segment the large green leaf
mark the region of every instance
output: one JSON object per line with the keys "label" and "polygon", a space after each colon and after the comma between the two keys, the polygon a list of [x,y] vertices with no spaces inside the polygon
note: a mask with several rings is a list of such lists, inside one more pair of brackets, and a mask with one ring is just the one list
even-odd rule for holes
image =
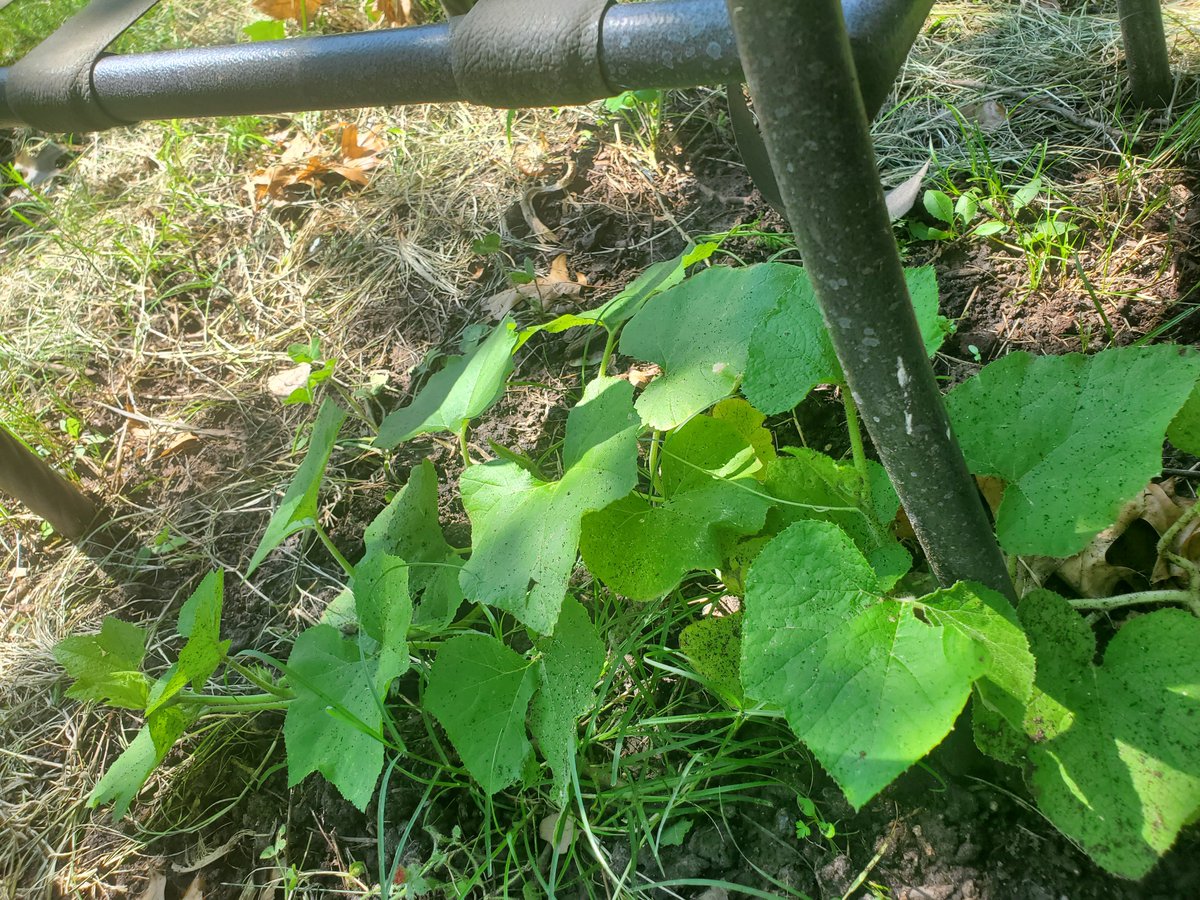
{"label": "large green leaf", "polygon": [[93,808],[108,803],[113,803],[112,814],[114,822],[123,817],[149,777],[165,757],[170,748],[194,720],[194,715],[177,707],[167,707],[148,717],[147,722],[99,780],[88,797],[87,806]]}
{"label": "large green leaf", "polygon": [[365,655],[357,642],[344,639],[336,628],[323,623],[309,628],[297,637],[288,660],[289,679],[296,696],[287,709],[284,726],[289,788],[317,770],[350,802],[363,811],[371,799],[384,762],[384,749],[381,739],[382,713],[378,698],[385,698],[390,682],[403,669],[393,653],[388,670],[377,659]]}
{"label": "large green leaf", "polygon": [[378,663],[380,670],[390,678],[401,674],[409,668],[407,635],[414,614],[409,591],[410,568],[405,561],[382,550],[371,549],[355,568],[350,587],[355,599],[356,619],[363,632],[378,645]]}
{"label": "large green leaf", "polygon": [[660,597],[675,588],[689,571],[720,567],[737,536],[754,533],[762,527],[770,501],[753,475],[762,467],[752,445],[730,423],[707,416],[698,416],[667,437],[662,446],[662,503],[652,503],[636,492],[584,518],[580,546],[587,568],[614,590],[633,599],[644,600]]}
{"label": "large green leaf", "polygon": [[491,335],[468,354],[451,358],[444,367],[432,376],[409,405],[388,415],[381,425],[374,445],[384,448],[391,448],[417,435],[442,431],[457,433],[470,420],[480,415],[493,405],[503,393],[504,385],[513,367],[513,353],[517,345],[518,337],[512,319],[506,318],[493,331]]}
{"label": "large green leaf", "polygon": [[791,727],[843,789],[852,806],[859,808],[943,739],[961,711],[977,678],[986,677],[1003,686],[1018,682],[1007,650],[1019,629],[995,609],[996,598],[980,599],[984,588],[960,584],[912,602],[881,598],[875,571],[845,533],[828,522],[799,521],[774,538],[757,557],[748,576],[742,644],[741,675],[746,694],[781,707]]}
{"label": "large green leaf", "polygon": [[1105,869],[1128,878],[1141,878],[1172,845],[1180,831],[1200,809],[1200,621],[1181,610],[1159,610],[1128,621],[1106,647],[1102,666],[1093,665],[1096,641],[1083,619],[1062,599],[1044,590],[1027,596],[1018,608],[1038,662],[1035,694],[1026,714],[1025,729],[1030,738],[1027,755],[1034,767],[1030,782],[1040,808],[1056,827],[1078,843]]}
{"label": "large green leaf", "polygon": [[1167,346],[1107,350],[1093,356],[1038,357],[1015,352],[991,364],[947,395],[947,407],[972,473],[998,476],[1008,484],[997,514],[997,534],[1003,547],[1011,553],[1067,557],[1083,549],[1094,536],[1114,522],[1121,507],[1161,471],[1163,435],[1200,376],[1200,355]]}
{"label": "large green leaf", "polygon": [[1167,431],[1167,437],[1176,448],[1195,456],[1200,454],[1200,383],[1197,383],[1186,401],[1174,418]]}
{"label": "large green leaf", "polygon": [[554,635],[537,642],[541,654],[538,689],[530,709],[529,728],[554,776],[553,801],[560,807],[565,804],[575,746],[578,719],[590,710],[595,701],[595,685],[600,676],[606,657],[605,647],[583,606],[574,598],[566,597]]}
{"label": "large green leaf", "polygon": [[474,548],[459,581],[469,599],[502,608],[544,635],[553,631],[576,557],[582,516],[587,512],[603,508],[632,490],[637,481],[637,433],[640,426],[632,405],[632,386],[625,380],[602,377],[590,383],[568,417],[561,480],[544,483],[513,462],[499,460],[469,467],[461,477],[462,500],[473,526]]}
{"label": "large green leaf", "polygon": [[179,616],[178,633],[187,639],[176,662],[151,688],[146,705],[147,714],[153,713],[175,697],[190,682],[195,690],[200,690],[225,658],[231,644],[229,640],[221,641],[219,636],[223,598],[224,570],[217,570],[206,575],[183,606]]}
{"label": "large green leaf", "polygon": [[743,615],[740,611],[729,615],[708,616],[686,626],[680,633],[680,649],[691,661],[697,673],[707,680],[712,686],[738,700],[742,699],[743,692],[740,675],[740,665]]}
{"label": "large green leaf", "polygon": [[526,713],[538,678],[532,663],[489,635],[467,634],[448,639],[441,647],[431,668],[424,698],[425,706],[440,722],[467,769],[487,793],[494,793],[517,781],[531,749],[526,736]]}
{"label": "large green leaf", "polygon": [[[771,415],[796,407],[818,384],[845,382],[807,274],[797,269],[798,274],[791,290],[780,296],[778,304],[755,328],[751,338],[742,391],[756,407]],[[949,321],[938,314],[938,290],[933,267],[907,269],[905,275],[914,310],[928,353],[933,356],[950,330]],[[866,328],[862,345],[867,348],[879,344],[872,328]]]}
{"label": "large green leaf", "polygon": [[150,680],[139,670],[145,654],[145,629],[112,617],[106,617],[98,634],[70,636],[58,643],[53,650],[56,660],[74,680],[66,695],[77,699],[102,701],[114,706],[140,710],[146,707]]}
{"label": "large green leaf", "polygon": [[645,387],[636,406],[644,422],[657,430],[671,430],[735,391],[746,369],[747,349],[753,329],[781,297],[796,290],[803,273],[799,268],[782,264],[762,264],[741,268],[718,266],[706,270],[655,297],[624,327],[619,348],[624,355],[660,363],[665,373]]}
{"label": "large green leaf", "polygon": [[246,571],[247,578],[253,573],[270,552],[291,535],[310,526],[316,520],[318,495],[324,472],[346,413],[332,401],[326,400],[322,404],[312,431],[307,453],[288,488],[280,505],[272,517]]}
{"label": "large green leaf", "polygon": [[458,576],[462,561],[445,539],[438,517],[438,483],[435,469],[428,459],[411,470],[408,483],[400,490],[389,504],[365,529],[364,540],[368,553],[378,550],[400,557],[409,563],[408,583],[415,606],[413,622],[436,630],[450,624],[463,598]]}

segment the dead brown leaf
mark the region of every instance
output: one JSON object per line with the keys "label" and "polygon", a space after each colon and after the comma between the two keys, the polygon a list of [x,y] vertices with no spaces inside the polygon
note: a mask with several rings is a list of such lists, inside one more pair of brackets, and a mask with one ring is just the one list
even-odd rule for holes
{"label": "dead brown leaf", "polygon": [[554,848],[560,855],[565,853],[569,850],[573,840],[575,828],[573,817],[568,814],[562,824],[561,836],[555,841],[555,832],[562,815],[557,812],[545,816],[539,824],[539,836]]}
{"label": "dead brown leaf", "polygon": [[995,131],[1004,125],[1008,119],[1008,113],[1006,108],[1000,101],[993,99],[988,99],[980,102],[964,104],[959,109],[960,113],[966,118],[979,126],[982,131],[987,132]]}
{"label": "dead brown leaf", "polygon": [[653,363],[642,365],[634,364],[620,377],[628,380],[635,389],[640,389],[662,374],[661,368]]}
{"label": "dead brown leaf", "polygon": [[[370,171],[382,164],[388,145],[381,132],[374,129],[362,134],[355,124],[343,123],[324,131],[314,140],[300,133],[287,141],[286,136],[276,136],[283,147],[277,164],[257,170],[250,178],[249,190],[256,203],[268,201],[276,205],[283,205],[301,198],[304,193],[320,192],[328,183],[351,182],[364,187],[370,180]],[[337,150],[328,150],[321,139],[336,130],[338,134]]]}
{"label": "dead brown leaf", "polygon": [[296,391],[306,386],[312,370],[311,363],[301,363],[295,366],[271,375],[268,379],[267,386],[269,393],[277,397],[286,398]]}
{"label": "dead brown leaf", "polygon": [[280,20],[308,21],[327,0],[253,0],[253,6],[269,18]]}
{"label": "dead brown leaf", "polygon": [[141,895],[139,895],[138,900],[164,900],[167,883],[166,874],[160,869],[156,869],[151,872],[147,886]]}
{"label": "dead brown leaf", "polygon": [[410,0],[375,0],[375,8],[386,23],[392,26],[406,26],[421,23],[423,19],[421,8]]}
{"label": "dead brown leaf", "polygon": [[189,885],[180,900],[204,900],[204,876],[201,874],[197,874]]}
{"label": "dead brown leaf", "polygon": [[578,296],[588,280],[580,274],[572,279],[565,254],[559,254],[552,262],[547,276],[538,276],[533,281],[513,286],[486,299],[483,304],[493,319],[498,320],[504,317],[523,299],[533,301],[543,312],[556,301]]}

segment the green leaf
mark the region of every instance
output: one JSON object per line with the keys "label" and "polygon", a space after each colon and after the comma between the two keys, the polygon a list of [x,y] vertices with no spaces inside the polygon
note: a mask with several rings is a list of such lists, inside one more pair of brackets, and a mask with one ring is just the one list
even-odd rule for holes
{"label": "green leaf", "polygon": [[371,549],[355,568],[350,587],[354,595],[357,620],[363,632],[379,645],[378,667],[388,679],[399,676],[409,668],[407,634],[414,614],[409,593],[410,568],[405,561],[382,550]]}
{"label": "green leaf", "polygon": [[631,490],[637,484],[637,434],[640,426],[632,405],[632,386],[618,378],[598,378],[590,383],[568,417],[561,480],[544,483],[514,463],[499,460],[469,467],[460,478],[462,499],[473,526],[474,550],[459,579],[466,596],[474,602],[487,603],[512,613],[521,622],[543,634],[552,633],[576,558],[582,515],[603,508]]}
{"label": "green leaf", "polygon": [[1200,382],[1192,388],[1187,400],[1171,422],[1166,436],[1174,447],[1194,456],[1200,456]]}
{"label": "green leaf", "polygon": [[900,507],[900,501],[883,467],[872,460],[867,461],[871,502],[870,508],[865,510],[860,507],[861,478],[854,465],[838,462],[809,448],[786,448],[787,454],[768,466],[763,484],[764,490],[779,501],[768,513],[765,531],[772,536],[798,520],[815,520],[831,522],[846,532],[871,563],[879,580],[879,590],[889,589],[911,569],[911,558],[889,529]]}
{"label": "green leaf", "polygon": [[1012,200],[1012,206],[1014,213],[1019,211],[1030,204],[1040,192],[1042,188],[1042,181],[1040,176],[1033,179],[1014,193]]}
{"label": "green leaf", "polygon": [[1009,553],[1067,557],[1082,550],[1094,536],[1114,522],[1121,507],[1161,471],[1163,434],[1200,376],[1200,355],[1169,346],[1106,350],[1093,356],[1035,357],[1023,352],[1010,354],[989,365],[949,394],[946,403],[970,470],[977,474],[998,476],[1008,483],[995,523],[1000,543]]}
{"label": "green leaf", "polygon": [[416,606],[413,616],[413,623],[437,631],[450,624],[463,598],[459,577],[462,561],[444,537],[438,517],[438,484],[436,471],[430,461],[425,460],[411,471],[408,482],[365,530],[364,540],[368,553],[377,550],[400,557],[409,563],[408,584]]}
{"label": "green leaf", "polygon": [[1041,810],[1058,829],[1080,844],[1099,865],[1118,875],[1136,880],[1146,874],[1200,808],[1200,621],[1181,610],[1159,610],[1128,621],[1106,647],[1102,666],[1093,665],[1096,641],[1081,617],[1062,599],[1044,590],[1029,595],[1018,608],[1038,661],[1035,695],[1026,717],[1026,731],[1032,738],[1028,753],[1034,768],[1030,783]]}
{"label": "green leaf", "polygon": [[969,191],[960,195],[954,205],[954,215],[964,227],[970,224],[977,214],[978,210],[978,200],[974,193]]}
{"label": "green leaf", "polygon": [[286,667],[295,698],[288,707],[283,726],[288,767],[288,787],[292,787],[317,770],[350,802],[363,811],[373,795],[385,759],[381,735],[382,713],[376,698],[384,698],[400,663],[394,659],[391,671],[369,656],[365,658],[357,642],[344,639],[334,626],[319,624],[304,631],[296,638]]}
{"label": "green leaf", "polygon": [[[716,404],[711,411],[712,417],[728,424],[752,446],[757,457],[764,467],[777,458],[773,436],[770,430],[763,426],[767,417],[743,398],[731,397]],[[765,469],[760,469],[755,475],[761,480],[765,473]]]}
{"label": "green leaf", "polygon": [[53,650],[55,659],[74,680],[66,695],[79,700],[97,700],[113,706],[140,710],[146,707],[150,680],[140,670],[145,651],[146,632],[141,627],[106,616],[99,634],[70,636],[58,643]]}
{"label": "green leaf", "polygon": [[738,536],[754,533],[762,527],[770,502],[753,475],[762,466],[747,440],[725,421],[700,415],[667,437],[662,446],[662,474],[663,502],[655,506],[636,492],[584,518],[580,546],[586,566],[612,589],[633,599],[646,600],[660,597],[674,589],[689,571],[716,568],[724,561]]}
{"label": "green leaf", "polygon": [[148,717],[147,722],[96,784],[87,800],[87,807],[92,808],[109,803],[113,803],[112,814],[114,822],[123,817],[147,780],[165,757],[170,748],[194,720],[194,716],[176,707],[168,707]]}
{"label": "green leaf", "polygon": [[976,236],[988,237],[1007,232],[1010,229],[1008,225],[1000,221],[992,219],[984,222],[974,228],[971,233]]}
{"label": "green leaf", "polygon": [[741,268],[718,266],[705,270],[656,297],[629,322],[621,335],[620,350],[627,356],[660,363],[665,373],[645,387],[636,405],[644,423],[658,430],[671,430],[735,391],[746,368],[748,342],[755,326],[782,296],[793,290],[802,270],[783,264],[762,264]]}
{"label": "green leaf", "polygon": [[531,705],[529,723],[530,731],[554,775],[553,802],[560,808],[565,806],[577,734],[577,720],[591,710],[595,700],[595,687],[606,660],[606,649],[584,607],[575,598],[567,597],[564,602],[553,636],[537,642],[541,657],[539,668],[539,687]]}
{"label": "green leaf", "polygon": [[185,603],[179,615],[178,633],[188,638],[176,662],[151,688],[146,707],[148,714],[155,712],[173,698],[191,682],[194,690],[200,690],[225,658],[231,642],[221,641],[219,636],[223,596],[223,570],[208,573]]}
{"label": "green leaf", "polygon": [[989,617],[975,587],[960,584],[912,602],[882,598],[874,570],[846,534],[830,523],[801,520],[772,540],[756,559],[748,576],[741,662],[742,681],[747,695],[782,707],[789,724],[841,787],[852,805],[858,809],[943,739],[964,707],[974,681],[983,676],[1008,682],[1008,668],[993,659],[994,647],[1008,647],[1011,623],[998,614]]}
{"label": "green leaf", "polygon": [[257,21],[243,27],[243,32],[253,42],[280,40],[284,39],[286,35],[285,24],[283,20],[266,19]]}
{"label": "green leaf", "polygon": [[383,448],[391,448],[417,435],[442,431],[457,434],[467,422],[483,413],[501,397],[506,381],[513,368],[513,356],[518,339],[512,319],[507,317],[492,331],[491,335],[467,355],[450,358],[443,368],[431,377],[409,405],[388,415],[381,425],[374,445]]}
{"label": "green leaf", "polygon": [[696,671],[715,688],[739,700],[743,697],[740,669],[743,615],[740,611],[731,615],[709,616],[687,625],[680,633],[680,648],[692,663]]}
{"label": "green leaf", "polygon": [[954,204],[948,195],[939,190],[931,189],[925,192],[923,198],[923,204],[927,212],[936,219],[948,225],[952,225],[954,221]]}
{"label": "green leaf", "polygon": [[320,408],[310,439],[308,451],[286,492],[281,504],[272,517],[246,571],[247,578],[254,572],[268,554],[291,535],[310,526],[316,520],[318,493],[324,472],[346,413],[332,401],[326,400]]}
{"label": "green leaf", "polygon": [[537,332],[558,333],[578,326],[602,326],[613,333],[638,312],[650,298],[681,283],[689,267],[710,257],[719,245],[715,243],[705,243],[690,247],[676,258],[651,265],[615,296],[601,306],[582,312],[562,315],[548,323],[527,328],[520,333],[519,347]]}
{"label": "green leaf", "polygon": [[[844,378],[807,274],[803,270],[787,267],[794,274],[793,283],[786,292],[780,292],[778,304],[755,327],[751,338],[742,391],[754,406],[770,415],[795,408],[817,384],[844,382]],[[942,344],[951,327],[948,319],[938,315],[938,289],[933,267],[906,269],[905,276],[916,317],[928,353],[932,356]],[[878,345],[875,329],[866,328],[862,340],[865,349]]]}
{"label": "green leaf", "polygon": [[439,650],[430,671],[424,698],[426,708],[438,719],[469,772],[489,795],[518,781],[531,748],[526,736],[525,720],[530,699],[536,686],[536,670],[530,662],[492,637],[468,633],[447,640]]}

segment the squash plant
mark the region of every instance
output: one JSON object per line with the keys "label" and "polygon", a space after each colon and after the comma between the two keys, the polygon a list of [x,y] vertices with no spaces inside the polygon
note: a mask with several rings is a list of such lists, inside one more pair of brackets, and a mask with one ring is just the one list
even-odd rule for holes
{"label": "squash plant", "polygon": [[[685,270],[713,251],[708,244],[652,268],[607,305],[522,331],[506,319],[468,355],[450,360],[405,407],[384,420],[375,443],[384,449],[439,430],[458,436],[466,466],[458,484],[474,537],[466,554],[447,544],[437,517],[437,472],[428,460],[365,532],[365,556],[351,566],[316,520],[321,479],[346,414],[326,400],[313,427],[306,457],[250,561],[248,576],[287,535],[311,529],[346,569],[346,588],[319,623],[298,635],[285,662],[251,650],[230,656],[219,635],[222,572],[208,575],[182,609],[177,630],[186,641],[174,666],[153,680],[141,671],[146,634],[134,625],[107,619],[99,635],[64,640],[57,657],[75,680],[70,695],[142,711],[146,724],[89,798],[121,816],[170,747],[207,711],[283,709],[289,785],[317,771],[360,809],[371,802],[387,755],[406,752],[388,701],[394,680],[416,665],[424,710],[435,717],[479,788],[490,794],[520,783],[537,759],[548,769],[554,802],[566,803],[575,765],[576,722],[592,707],[607,649],[578,593],[580,558],[593,579],[632,602],[651,602],[687,588],[696,572],[718,577],[742,607],[732,616],[699,618],[678,637],[700,676],[727,704],[776,708],[857,809],[938,745],[970,703],[976,740],[987,754],[1022,769],[1041,812],[1107,870],[1132,879],[1144,875],[1200,811],[1200,574],[1179,556],[1187,587],[1112,598],[1062,598],[1031,583],[1017,607],[987,587],[966,582],[931,591],[895,531],[900,504],[882,468],[865,454],[853,402],[843,389],[853,458],[839,461],[808,448],[777,447],[766,416],[793,409],[815,386],[843,381],[804,269],[782,264],[707,268],[685,279]],[[1020,557],[1067,557],[1083,549],[1161,469],[1164,434],[1182,449],[1200,453],[1200,354],[1168,345],[1041,358],[1014,352],[950,391],[947,405],[971,471],[1004,483],[995,529],[1015,571]],[[518,348],[535,333],[583,327],[607,331],[604,360],[569,413],[558,469],[549,473],[514,451],[484,462],[470,459],[466,429],[501,397]],[[948,334],[931,269],[909,271],[910,292],[930,355]],[[617,348],[624,356],[660,364],[663,373],[640,392],[606,370]],[[1097,657],[1097,637],[1081,610],[1136,608]],[[220,667],[252,686],[257,694],[210,688]]]}

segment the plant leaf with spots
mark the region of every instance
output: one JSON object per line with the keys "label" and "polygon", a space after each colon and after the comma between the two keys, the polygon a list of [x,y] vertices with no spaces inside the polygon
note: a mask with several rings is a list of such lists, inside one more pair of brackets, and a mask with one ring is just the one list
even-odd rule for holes
{"label": "plant leaf with spots", "polygon": [[378,645],[378,667],[391,678],[404,673],[409,667],[407,636],[413,614],[412,604],[409,594],[409,566],[405,561],[384,551],[371,549],[355,568],[350,587],[355,599],[356,618],[363,632]]}
{"label": "plant leaf with spots", "polygon": [[746,695],[781,706],[790,726],[842,788],[855,809],[863,805],[944,738],[965,704],[975,680],[986,677],[1002,687],[1017,681],[1005,654],[996,654],[995,647],[1007,647],[1019,630],[979,596],[986,588],[961,584],[910,602],[881,597],[876,572],[846,534],[828,522],[800,521],[787,528],[761,551],[748,576],[743,627],[741,670]]}
{"label": "plant leaf with spots", "polygon": [[637,484],[637,437],[639,422],[633,409],[631,384],[618,378],[598,378],[590,383],[568,417],[561,480],[544,482],[513,462],[499,460],[467,468],[461,479],[462,500],[473,526],[474,549],[459,578],[466,596],[474,602],[487,603],[514,614],[521,622],[543,634],[552,633],[577,555],[581,518],[588,512],[601,509],[629,492]]}
{"label": "plant leaf with spots", "polygon": [[538,667],[539,684],[530,709],[529,728],[554,776],[553,801],[561,808],[565,805],[576,741],[578,719],[589,711],[595,702],[595,688],[606,659],[605,647],[585,609],[576,599],[568,597],[564,602],[554,634],[538,642],[541,659]]}
{"label": "plant leaf with spots", "polygon": [[351,803],[363,811],[373,795],[384,761],[381,703],[393,678],[407,667],[407,658],[402,663],[393,656],[382,661],[366,654],[357,642],[343,638],[336,628],[324,623],[308,628],[297,637],[288,660],[287,673],[296,696],[287,709],[284,726],[289,788],[317,770]]}
{"label": "plant leaf with spots", "polygon": [[177,707],[167,707],[148,717],[147,722],[99,780],[87,798],[87,806],[92,809],[111,802],[113,822],[122,818],[150,776],[162,761],[170,749],[195,719],[194,715]]}
{"label": "plant leaf with spots", "polygon": [[947,396],[947,407],[971,472],[1001,477],[1007,484],[995,526],[1001,544],[1009,553],[1067,557],[1081,551],[1092,538],[1115,521],[1122,507],[1161,472],[1163,436],[1200,376],[1200,354],[1166,346],[1106,350],[1093,356],[1035,357],[1019,351],[990,364]]}
{"label": "plant leaf with spots", "polygon": [[1200,810],[1200,620],[1180,610],[1161,609],[1128,621],[1105,648],[1102,665],[1094,665],[1095,638],[1080,615],[1062,597],[1040,590],[1024,598],[1018,609],[1038,662],[1036,688],[1025,717],[1028,759],[1034,767],[1029,781],[1042,812],[1106,870],[1127,878],[1140,879],[1172,845],[1181,830]]}
{"label": "plant leaf with spots", "polygon": [[364,540],[368,553],[376,550],[396,556],[409,563],[408,585],[414,604],[413,623],[438,631],[450,623],[463,599],[459,578],[462,561],[444,537],[438,517],[438,483],[436,471],[428,459],[411,470],[408,482],[365,530]]}
{"label": "plant leaf with spots", "polygon": [[182,607],[178,622],[178,633],[187,638],[176,663],[151,687],[146,706],[147,713],[151,714],[175,697],[190,682],[194,690],[200,690],[225,658],[231,644],[230,640],[221,641],[219,637],[224,587],[224,571],[209,572]]}
{"label": "plant leaf with spots", "polygon": [[70,636],[59,642],[53,650],[55,659],[74,680],[66,694],[74,699],[102,701],[114,706],[140,710],[146,707],[150,682],[140,668],[145,654],[146,633],[144,629],[113,617],[105,617],[99,634]]}
{"label": "plant leaf with spots", "polygon": [[793,291],[803,275],[797,267],[781,264],[762,264],[741,268],[713,266],[654,298],[624,327],[619,348],[624,355],[658,363],[665,373],[646,387],[636,403],[644,423],[658,430],[671,430],[736,391],[745,370],[749,338],[754,328],[781,296]]}
{"label": "plant leaf with spots", "polygon": [[666,438],[662,445],[662,501],[654,504],[636,492],[584,518],[580,545],[584,561],[592,572],[614,590],[633,599],[646,600],[661,597],[675,588],[689,571],[720,567],[738,537],[756,532],[763,526],[770,501],[754,476],[762,465],[748,440],[726,421],[699,415]]}
{"label": "plant leaf with spots", "polygon": [[680,648],[691,661],[697,673],[707,680],[713,687],[739,700],[743,695],[740,673],[740,665],[743,615],[740,611],[731,615],[709,616],[687,625],[680,633]]}
{"label": "plant leaf with spots", "polygon": [[513,354],[517,345],[518,337],[511,318],[505,318],[487,338],[468,354],[451,358],[444,367],[431,377],[409,405],[388,415],[381,424],[375,445],[382,448],[392,448],[417,435],[445,431],[456,434],[471,420],[489,409],[502,396],[505,383],[513,367]]}
{"label": "plant leaf with spots", "polygon": [[532,663],[489,635],[469,634],[450,638],[442,645],[430,670],[424,699],[426,707],[440,722],[467,769],[485,791],[491,795],[517,781],[531,749],[526,733],[526,715],[531,697],[537,684],[537,671]]}
{"label": "plant leaf with spots", "polygon": [[247,578],[255,571],[268,554],[291,535],[308,527],[316,520],[318,495],[324,472],[346,413],[332,401],[326,400],[322,404],[312,431],[307,453],[288,488],[280,505],[271,518],[246,571]]}
{"label": "plant leaf with spots", "polygon": [[[799,273],[790,289],[779,297],[778,303],[755,327],[751,338],[742,391],[754,406],[770,415],[795,408],[818,384],[841,383],[845,380],[807,274],[802,270],[795,270]],[[933,267],[906,269],[905,275],[914,311],[928,353],[932,356],[942,344],[951,327],[949,320],[938,314],[938,290]],[[862,338],[863,347],[869,348],[878,342],[873,329],[867,328]]]}

